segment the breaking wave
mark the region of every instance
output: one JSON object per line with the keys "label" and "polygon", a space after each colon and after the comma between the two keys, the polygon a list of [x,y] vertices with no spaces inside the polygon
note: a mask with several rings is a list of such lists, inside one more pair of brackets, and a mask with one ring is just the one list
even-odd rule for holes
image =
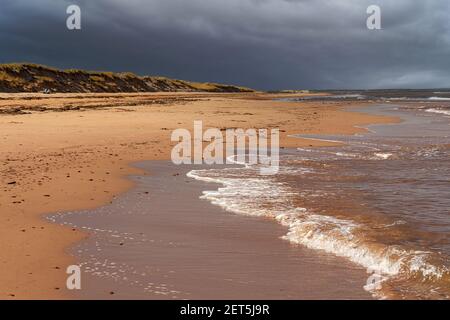
{"label": "breaking wave", "polygon": [[[298,194],[287,185],[270,177],[258,176],[257,168],[252,167],[236,168],[193,170],[188,173],[188,177],[202,181],[220,184],[217,190],[204,191],[201,197],[226,210],[238,214],[271,218],[289,229],[283,239],[317,250],[321,250],[334,255],[345,258],[365,268],[376,270],[382,275],[384,284],[391,279],[403,278],[407,279],[418,278],[422,282],[430,281],[433,283],[449,276],[449,270],[442,264],[436,263],[435,253],[403,247],[399,245],[387,245],[376,242],[372,237],[367,237],[373,230],[373,226],[337,216],[318,214],[306,208],[296,207],[294,199]],[[282,173],[298,174],[311,173],[311,168],[281,167]],[[403,221],[394,221],[393,223],[381,226],[375,228],[389,229],[404,223]],[[376,297],[384,298],[382,290],[371,289],[372,294]],[[379,157],[383,159],[389,158],[391,154],[380,154]]]}

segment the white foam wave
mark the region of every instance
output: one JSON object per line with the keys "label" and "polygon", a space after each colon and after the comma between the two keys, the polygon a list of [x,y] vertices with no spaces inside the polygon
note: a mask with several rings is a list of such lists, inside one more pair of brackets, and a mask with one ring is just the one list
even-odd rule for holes
{"label": "white foam wave", "polygon": [[355,158],[359,156],[358,155],[353,153],[341,152],[336,152],[335,154],[336,156],[345,157]]}
{"label": "white foam wave", "polygon": [[427,109],[426,112],[435,113],[449,115],[450,117],[450,110],[445,110],[433,108],[429,108],[431,109]]}
{"label": "white foam wave", "polygon": [[394,155],[391,153],[375,153],[374,155],[378,158],[384,160],[386,160],[392,157]]}
{"label": "white foam wave", "polygon": [[446,97],[442,97],[434,96],[433,97],[429,97],[428,100],[439,101],[450,101],[450,98]]}
{"label": "white foam wave", "polygon": [[429,252],[408,250],[399,246],[392,245],[388,246],[367,241],[360,235],[364,235],[367,227],[351,220],[318,214],[294,205],[292,199],[297,195],[284,184],[267,177],[250,177],[246,168],[230,169],[191,170],[186,176],[202,181],[218,183],[224,185],[213,191],[204,191],[201,198],[206,199],[228,211],[239,214],[254,216],[262,216],[272,218],[288,228],[288,232],[283,238],[293,243],[300,244],[312,249],[321,250],[347,259],[363,267],[377,270],[384,276],[389,277],[404,274],[420,273],[425,278],[439,278],[449,270],[439,268],[428,262]]}

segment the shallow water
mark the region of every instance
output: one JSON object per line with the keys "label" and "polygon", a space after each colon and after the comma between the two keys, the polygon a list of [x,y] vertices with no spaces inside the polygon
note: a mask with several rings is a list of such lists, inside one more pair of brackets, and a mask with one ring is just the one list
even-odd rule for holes
{"label": "shallow water", "polygon": [[284,238],[312,249],[323,251],[343,257],[377,275],[375,285],[365,288],[377,298],[450,298],[449,270],[450,266],[450,157],[450,118],[447,114],[448,106],[406,106],[378,105],[361,110],[370,113],[398,116],[404,121],[400,124],[369,126],[370,133],[351,136],[306,136],[312,138],[346,142],[343,147],[305,148],[282,154],[280,173],[274,176],[260,176],[256,167],[200,170],[190,172],[188,176],[201,180],[222,183],[224,187],[204,192],[203,198],[232,212],[245,215],[269,217],[288,227],[289,231]]}
{"label": "shallow water", "polygon": [[366,299],[371,297],[363,289],[368,277],[366,270],[339,257],[293,245],[279,238],[286,233],[286,228],[267,219],[232,214],[199,199],[203,189],[220,187],[220,185],[196,181],[185,176],[188,171],[203,168],[198,166],[176,166],[167,161],[148,161],[137,165],[151,175],[133,177],[136,187],[113,200],[111,204],[92,210],[58,213],[47,216],[50,221],[81,230],[88,233],[89,237],[69,249],[82,271],[81,290],[71,291],[74,297],[80,299]]}

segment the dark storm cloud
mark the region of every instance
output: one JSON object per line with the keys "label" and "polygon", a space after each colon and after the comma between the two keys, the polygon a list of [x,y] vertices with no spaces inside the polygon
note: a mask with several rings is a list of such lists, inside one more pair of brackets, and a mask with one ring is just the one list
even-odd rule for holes
{"label": "dark storm cloud", "polygon": [[[158,74],[193,80],[233,83],[263,89],[298,88],[372,88],[395,87],[450,87],[450,8],[448,0],[335,0],[226,0],[84,0],[2,0],[0,11],[0,62],[31,61],[65,68],[74,67],[100,70],[131,71],[141,74]],[[69,4],[79,4],[82,10],[82,31],[68,31],[65,26],[66,9]],[[366,9],[371,4],[378,4],[382,10],[382,30],[372,32],[366,28]]]}

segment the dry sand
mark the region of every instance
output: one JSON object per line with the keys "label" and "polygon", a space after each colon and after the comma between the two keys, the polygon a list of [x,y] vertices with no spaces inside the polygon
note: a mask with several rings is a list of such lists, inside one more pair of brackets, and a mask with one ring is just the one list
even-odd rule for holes
{"label": "dry sand", "polygon": [[125,176],[139,172],[128,165],[132,161],[169,159],[171,147],[170,136],[173,129],[180,128],[192,129],[194,120],[203,120],[204,127],[233,128],[264,128],[279,127],[281,131],[281,146],[323,145],[323,142],[292,138],[287,135],[298,133],[335,133],[350,134],[364,130],[353,126],[374,123],[397,121],[389,118],[342,111],[350,103],[322,102],[291,102],[271,101],[277,95],[253,94],[238,94],[155,93],[151,94],[61,94],[57,95],[25,94],[0,94],[0,232],[0,299],[10,298],[21,299],[56,299],[68,297],[64,289],[66,267],[74,261],[65,251],[67,247],[86,236],[78,231],[49,224],[42,219],[43,214],[56,211],[93,208],[109,202],[113,196],[128,189],[132,184]]}

